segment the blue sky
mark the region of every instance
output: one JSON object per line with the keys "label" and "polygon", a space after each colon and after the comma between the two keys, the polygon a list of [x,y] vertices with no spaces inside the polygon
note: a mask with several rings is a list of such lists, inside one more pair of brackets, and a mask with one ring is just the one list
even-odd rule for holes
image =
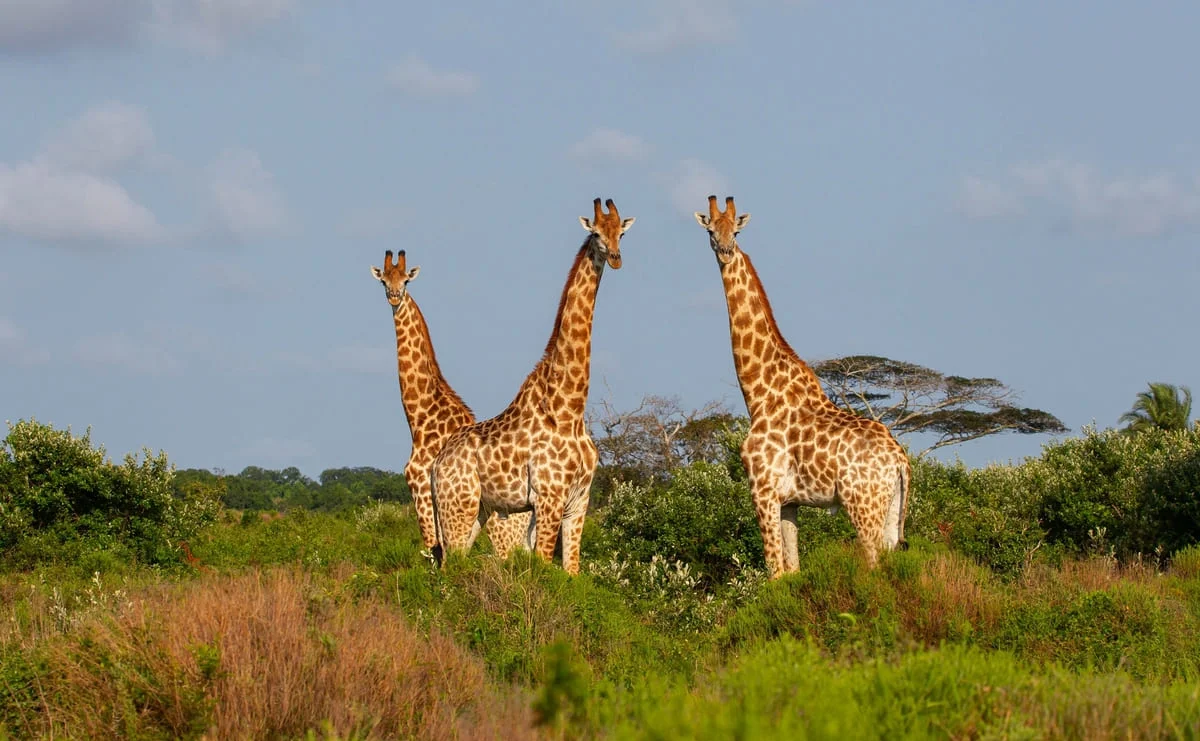
{"label": "blue sky", "polygon": [[[595,316],[591,399],[630,409],[646,394],[677,396],[686,408],[717,399],[740,411],[719,274],[705,235],[690,217],[709,193],[732,196],[754,218],[740,238],[762,275],[784,333],[801,356],[812,360],[859,353],[885,355],[960,375],[996,376],[1020,393],[1020,403],[1054,412],[1071,428],[1113,426],[1149,380],[1197,386],[1200,350],[1187,329],[1200,308],[1200,103],[1194,94],[1200,6],[1186,2],[910,3],[648,0],[644,2],[412,3],[285,0],[0,0],[0,416],[86,429],[115,456],[149,445],[183,467],[297,466],[310,475],[335,466],[403,467],[409,444],[397,386],[393,326],[382,287],[368,275],[387,249],[404,249],[423,272],[409,287],[428,319],[443,371],[482,419],[502,411],[540,355],[593,197],[611,198],[637,222],[623,240],[624,268],[605,274]],[[1004,436],[952,448],[972,466],[1036,454],[1047,437]]]}

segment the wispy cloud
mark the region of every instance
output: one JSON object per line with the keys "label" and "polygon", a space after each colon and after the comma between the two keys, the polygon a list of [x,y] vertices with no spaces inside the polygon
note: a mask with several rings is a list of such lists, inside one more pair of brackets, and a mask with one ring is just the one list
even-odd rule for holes
{"label": "wispy cloud", "polygon": [[737,19],[730,0],[656,0],[647,4],[651,17],[646,27],[631,31],[618,32],[615,36],[616,44],[634,51],[649,53],[662,53],[693,46],[731,42],[739,35]]}
{"label": "wispy cloud", "polygon": [[435,69],[427,62],[414,55],[410,55],[406,59],[391,66],[386,75],[389,85],[401,91],[412,95],[449,97],[472,95],[478,88],[479,82],[476,76],[466,72]]}
{"label": "wispy cloud", "polygon": [[155,136],[144,108],[112,101],[91,108],[78,118],[51,135],[38,159],[41,163],[58,168],[93,173],[109,173],[145,157],[154,151]]}
{"label": "wispy cloud", "polygon": [[1200,177],[1185,182],[1174,176],[1162,173],[1142,176],[1107,176],[1086,165],[1053,158],[1044,162],[1015,166],[1002,176],[988,179],[975,176],[964,177],[956,203],[963,214],[974,219],[1048,219],[1056,225],[1066,223],[1073,231],[1109,234],[1124,237],[1156,236],[1180,229],[1200,227]]}
{"label": "wispy cloud", "polygon": [[224,152],[208,169],[208,188],[217,220],[221,227],[239,238],[275,235],[285,232],[290,218],[282,196],[275,184],[274,177],[263,165],[258,155],[250,150],[232,149]]}
{"label": "wispy cloud", "polygon": [[295,4],[294,0],[153,0],[152,13],[145,26],[153,39],[208,54],[219,54],[234,40],[251,34],[272,23],[279,21],[289,15]]}
{"label": "wispy cloud", "polygon": [[50,358],[49,352],[43,348],[34,346],[27,337],[25,331],[10,319],[0,316],[0,364],[21,366],[40,365],[48,362]]}
{"label": "wispy cloud", "polygon": [[570,156],[581,161],[598,162],[617,160],[630,161],[644,159],[650,151],[649,147],[640,137],[610,128],[596,128],[570,148]]}
{"label": "wispy cloud", "polygon": [[125,45],[136,38],[140,22],[149,10],[149,3],[143,0],[0,0],[0,54],[21,55],[40,55],[81,48]]}
{"label": "wispy cloud", "polygon": [[154,135],[143,109],[116,102],[111,102],[91,109],[50,136],[44,148],[29,161],[12,165],[0,164],[0,231],[49,243],[118,245],[151,242],[166,238],[166,231],[149,209],[137,202],[121,184],[107,174],[153,151]]}
{"label": "wispy cloud", "polygon": [[248,36],[287,17],[295,7],[295,0],[0,0],[0,54],[19,55],[46,55],[86,48],[135,46],[147,40],[212,55],[225,50],[234,40]]}
{"label": "wispy cloud", "polygon": [[150,242],[165,237],[165,231],[148,209],[136,202],[120,184],[108,178],[81,172],[64,172],[34,162],[13,167],[0,164],[0,231],[53,243],[102,243],[111,245]]}
{"label": "wispy cloud", "polygon": [[671,204],[685,214],[691,214],[700,209],[706,202],[707,195],[726,193],[730,191],[729,180],[709,164],[694,158],[689,158],[680,162],[675,171],[663,177]]}

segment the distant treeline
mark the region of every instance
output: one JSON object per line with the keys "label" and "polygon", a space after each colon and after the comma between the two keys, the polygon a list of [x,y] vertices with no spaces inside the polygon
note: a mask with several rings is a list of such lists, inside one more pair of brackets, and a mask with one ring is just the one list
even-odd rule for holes
{"label": "distant treeline", "polygon": [[293,467],[277,471],[249,465],[238,474],[226,474],[223,470],[183,469],[176,472],[173,484],[178,493],[199,487],[215,489],[226,508],[241,510],[284,510],[300,508],[312,510],[331,511],[363,505],[370,500],[406,503],[412,500],[403,474],[370,467],[349,467],[324,470],[315,481]]}

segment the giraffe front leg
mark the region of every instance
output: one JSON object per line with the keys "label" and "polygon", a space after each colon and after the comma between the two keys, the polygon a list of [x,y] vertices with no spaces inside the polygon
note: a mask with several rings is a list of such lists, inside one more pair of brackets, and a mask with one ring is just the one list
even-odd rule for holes
{"label": "giraffe front leg", "polygon": [[410,460],[404,471],[406,482],[409,488],[419,528],[423,546],[428,549],[434,548],[438,542],[437,538],[429,469]]}
{"label": "giraffe front leg", "polygon": [[573,575],[579,574],[581,536],[590,499],[590,488],[593,476],[589,473],[578,483],[569,496],[561,524],[563,569]]}
{"label": "giraffe front leg", "polygon": [[743,463],[748,475],[753,502],[760,531],[763,541],[765,561],[772,579],[780,577],[786,570],[783,548],[780,497],[780,480],[769,462],[769,458],[757,450],[757,441],[748,436],[742,448]]}

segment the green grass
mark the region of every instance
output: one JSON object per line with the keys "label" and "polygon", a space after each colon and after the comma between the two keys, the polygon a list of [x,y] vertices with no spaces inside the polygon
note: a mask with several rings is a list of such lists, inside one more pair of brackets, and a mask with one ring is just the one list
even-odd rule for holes
{"label": "green grass", "polygon": [[[408,507],[380,504],[339,514],[292,513],[275,519],[228,517],[191,541],[198,564],[168,569],[115,563],[94,573],[81,564],[57,563],[0,575],[0,606],[7,618],[0,630],[0,737],[71,733],[51,720],[72,717],[47,695],[47,677],[58,679],[57,697],[91,697],[132,704],[114,715],[128,724],[115,735],[131,738],[197,735],[209,726],[231,654],[222,644],[178,635],[170,662],[151,649],[162,628],[140,633],[126,622],[130,614],[163,615],[215,609],[233,584],[260,584],[290,573],[303,593],[305,618],[293,628],[303,669],[335,661],[340,645],[380,645],[409,629],[443,656],[450,639],[466,672],[477,662],[495,707],[472,705],[472,713],[503,716],[505,733],[565,737],[664,738],[986,737],[991,738],[1200,737],[1200,571],[1193,551],[1182,551],[1166,571],[1099,558],[1027,567],[1015,577],[998,574],[961,554],[915,537],[911,551],[888,554],[877,570],[867,570],[852,543],[816,545],[802,558],[800,572],[769,583],[710,584],[633,563],[620,572],[593,561],[577,578],[522,552],[501,563],[483,549],[451,558],[440,571],[422,552],[415,522]],[[390,712],[382,705],[331,725],[289,726],[291,732],[322,738],[372,738],[370,718]],[[319,671],[305,675],[312,692],[332,693]],[[418,713],[393,722],[434,729]],[[429,734],[468,733],[452,723]],[[339,667],[342,684],[356,673]]]}

